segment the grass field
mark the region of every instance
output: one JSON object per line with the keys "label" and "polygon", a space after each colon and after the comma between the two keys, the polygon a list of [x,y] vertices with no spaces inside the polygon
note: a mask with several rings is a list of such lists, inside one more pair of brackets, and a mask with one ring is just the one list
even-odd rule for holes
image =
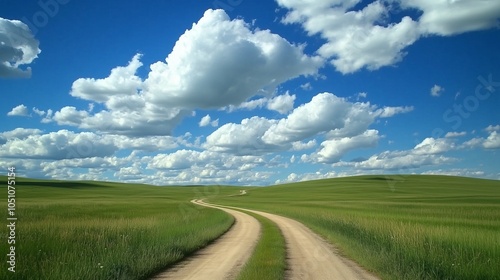
{"label": "grass field", "polygon": [[286,265],[286,249],[285,240],[280,230],[276,224],[270,220],[259,215],[244,211],[246,213],[256,218],[261,223],[261,237],[251,257],[242,270],[237,280],[253,280],[257,279],[262,280],[281,280],[285,279]]}
{"label": "grass field", "polygon": [[500,279],[500,181],[495,181],[443,176],[362,176],[314,181],[263,188],[247,189],[249,194],[242,196],[220,197],[208,201],[215,203],[273,212],[299,220],[340,248],[341,252],[384,279]]}
{"label": "grass field", "polygon": [[[227,230],[234,220],[231,216],[221,211],[192,205],[189,201],[194,198],[234,193],[237,188],[221,187],[157,187],[142,185],[130,185],[110,183],[43,181],[23,179],[18,179],[16,183],[16,215],[18,219],[16,230],[16,274],[6,270],[7,252],[7,202],[1,216],[5,224],[1,229],[0,251],[3,257],[0,279],[143,279],[152,274],[204,246]],[[0,201],[6,202],[7,192],[6,188],[1,188]],[[7,181],[4,176],[0,180]]]}

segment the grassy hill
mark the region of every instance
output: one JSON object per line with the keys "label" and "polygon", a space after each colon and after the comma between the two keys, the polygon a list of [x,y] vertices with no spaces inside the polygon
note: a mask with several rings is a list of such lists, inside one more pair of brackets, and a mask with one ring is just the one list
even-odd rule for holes
{"label": "grassy hill", "polygon": [[[92,182],[47,181],[18,178],[16,182],[16,215],[18,219],[16,227],[16,274],[7,271],[6,263],[8,250],[6,225],[0,227],[0,251],[2,255],[3,268],[0,272],[0,279],[142,279],[190,254],[219,236],[229,228],[233,221],[232,217],[223,212],[193,205],[188,201],[201,196],[224,195],[236,192],[235,188],[221,187],[162,187],[128,184]],[[7,183],[0,190],[0,201],[4,201],[1,219],[7,224]],[[6,182],[6,177],[0,179]]]}
{"label": "grassy hill", "polygon": [[275,186],[267,188],[248,189],[248,194],[243,196],[218,197],[210,202],[273,212],[299,220],[339,247],[342,253],[355,260],[368,269],[375,272],[384,279],[500,279],[500,181],[444,176],[404,175],[406,176],[362,176],[313,181]]}

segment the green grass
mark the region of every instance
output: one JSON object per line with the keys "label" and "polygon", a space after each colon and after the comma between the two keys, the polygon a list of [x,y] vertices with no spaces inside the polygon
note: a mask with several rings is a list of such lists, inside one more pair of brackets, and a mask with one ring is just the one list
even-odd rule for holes
{"label": "green grass", "polygon": [[257,279],[262,280],[280,280],[285,279],[286,261],[286,251],[285,240],[280,230],[276,224],[268,219],[259,215],[245,211],[241,211],[256,218],[261,223],[261,235],[258,243],[250,259],[244,266],[237,279],[240,280],[253,280]]}
{"label": "green grass", "polygon": [[[5,225],[1,227],[0,251],[2,255],[3,268],[0,272],[0,279],[144,279],[203,247],[226,231],[233,222],[233,217],[221,211],[193,205],[189,201],[194,198],[227,194],[237,192],[238,188],[216,187],[160,187],[111,183],[48,181],[31,180],[18,178],[16,183],[16,215],[18,219],[16,230],[16,274],[7,271],[7,229]],[[0,189],[0,201],[6,201],[7,191],[5,187]],[[5,202],[1,217],[6,225],[7,206]],[[1,181],[6,182],[6,178],[2,176]]]}
{"label": "green grass", "polygon": [[340,248],[341,252],[384,279],[500,279],[500,185],[500,181],[442,176],[361,176],[355,177],[324,180],[252,189],[245,196],[219,197],[210,201],[214,203],[272,212],[299,220]]}

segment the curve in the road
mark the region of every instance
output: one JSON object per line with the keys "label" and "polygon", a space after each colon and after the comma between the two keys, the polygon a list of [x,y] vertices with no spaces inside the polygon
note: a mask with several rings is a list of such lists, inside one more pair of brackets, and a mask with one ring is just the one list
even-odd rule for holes
{"label": "curve in the road", "polygon": [[356,279],[365,279],[374,280],[378,278],[363,269],[355,263],[339,255],[331,245],[304,225],[292,219],[269,213],[247,209],[206,203],[201,200],[192,200],[191,202],[202,206],[220,209],[227,212],[235,217],[235,223],[229,231],[218,239],[214,243],[203,249],[193,256],[151,279],[202,279],[206,280],[235,279],[252,253],[260,235],[260,225],[256,219],[237,210],[247,211],[266,217],[278,225],[286,241],[288,266],[287,279],[298,280],[308,279],[315,280],[343,279],[347,280]]}
{"label": "curve in the road", "polygon": [[220,209],[234,216],[235,222],[230,230],[220,237],[213,243],[197,252],[192,256],[152,278],[156,279],[186,279],[215,280],[234,279],[238,274],[253,252],[260,236],[260,224],[256,219],[246,214],[235,210],[208,205],[194,200],[191,202],[208,207]]}
{"label": "curve in the road", "polygon": [[374,280],[378,278],[362,268],[356,263],[341,256],[336,252],[335,248],[318,235],[302,224],[292,219],[277,215],[264,212],[241,208],[203,203],[200,205],[223,207],[238,210],[238,209],[254,213],[260,215],[269,219],[278,225],[286,241],[287,248],[288,270],[287,279],[297,280],[302,279],[320,280],[337,279],[343,279],[347,280],[356,279],[365,279]]}

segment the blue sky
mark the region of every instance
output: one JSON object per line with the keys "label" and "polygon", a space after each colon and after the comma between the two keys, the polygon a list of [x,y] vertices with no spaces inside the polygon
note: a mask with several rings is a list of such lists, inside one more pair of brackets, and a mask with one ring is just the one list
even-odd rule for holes
{"label": "blue sky", "polygon": [[264,1],[229,0],[211,1],[94,1],[59,0],[22,1],[0,1],[0,91],[3,97],[0,107],[0,162],[3,167],[15,166],[21,176],[44,178],[121,181],[157,184],[219,184],[260,185],[361,174],[443,174],[500,179],[500,112],[500,1],[439,0],[343,1],[335,0],[307,1],[286,0]]}

